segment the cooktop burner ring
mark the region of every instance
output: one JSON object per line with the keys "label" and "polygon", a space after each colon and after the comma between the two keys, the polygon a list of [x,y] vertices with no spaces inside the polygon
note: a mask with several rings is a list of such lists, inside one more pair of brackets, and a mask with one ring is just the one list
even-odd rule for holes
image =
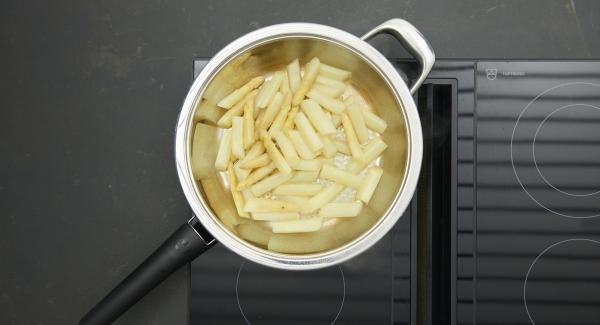
{"label": "cooktop burner ring", "polygon": [[531,274],[531,272],[542,256],[552,249],[558,246],[571,242],[585,242],[592,243],[596,244],[600,246],[600,241],[595,240],[587,238],[572,238],[557,242],[547,247],[540,253],[536,257],[531,264],[526,274],[523,286],[523,300],[526,312],[529,319],[532,324],[535,325],[536,323],[532,315],[527,302],[527,283]]}
{"label": "cooktop burner ring", "polygon": [[[243,261],[240,266],[237,273],[236,278],[235,290],[237,305],[240,312],[246,324],[252,325],[251,321],[248,318],[241,303],[240,298],[239,289],[240,277],[244,267],[246,265],[246,261]],[[342,293],[341,302],[339,306],[338,310],[330,324],[331,325],[335,324],[340,316],[344,306],[346,295],[346,283],[344,273],[342,267],[338,265],[338,268],[342,282]],[[297,272],[295,271],[282,271],[285,272]],[[310,271],[301,271],[304,272],[312,272]]]}
{"label": "cooktop burner ring", "polygon": [[[592,214],[579,216],[569,214],[546,205],[530,191],[528,189],[519,175],[517,164],[515,162],[515,136],[521,122],[529,108],[539,99],[543,96],[551,92],[560,88],[574,86],[592,86],[600,89],[600,84],[585,82],[569,82],[567,83],[560,84],[547,89],[536,96],[527,104],[519,114],[511,135],[510,144],[510,158],[513,172],[520,186],[529,197],[538,205],[551,213],[561,216],[574,219],[581,219],[594,218],[600,216],[600,211],[597,213],[592,212]],[[586,195],[572,195],[552,185],[541,172],[535,157],[534,151],[535,137],[532,140],[532,146],[531,153],[533,157],[531,162],[537,170],[537,173],[545,184],[548,185],[558,193],[573,200],[581,200],[600,194],[600,190],[593,193],[586,193]],[[597,107],[592,105],[579,103],[579,104],[566,105],[571,106],[580,105]],[[537,130],[538,130],[542,127],[538,126]],[[548,115],[551,115],[555,112],[553,112]],[[548,116],[547,115],[545,120],[547,120]],[[541,122],[540,125],[544,123],[545,122]]]}
{"label": "cooktop burner ring", "polygon": [[536,155],[536,141],[539,133],[541,129],[548,119],[557,113],[565,109],[580,106],[596,109],[596,110],[600,111],[600,107],[588,104],[580,103],[565,105],[556,109],[546,116],[538,126],[534,135],[533,140],[532,150],[533,160],[536,169],[538,173],[543,180],[547,185],[551,187],[555,190],[566,195],[579,197],[595,195],[600,193],[600,190],[592,191],[594,192],[580,194],[568,192],[569,191],[562,190],[556,186],[553,185],[544,175],[540,169],[537,162]]}

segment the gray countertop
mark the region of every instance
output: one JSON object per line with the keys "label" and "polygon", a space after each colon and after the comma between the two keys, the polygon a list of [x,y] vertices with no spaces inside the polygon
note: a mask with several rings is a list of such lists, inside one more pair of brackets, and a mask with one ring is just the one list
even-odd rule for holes
{"label": "gray countertop", "polygon": [[[577,59],[600,58],[600,2],[594,1],[446,1],[229,1],[136,0],[132,1],[3,1],[0,5],[0,39],[2,43],[0,76],[0,251],[0,324],[72,324],[113,286],[127,274],[190,214],[176,177],[173,155],[173,130],[179,107],[191,81],[192,58],[209,57],[233,39],[257,28],[280,22],[305,21],[332,25],[358,35],[390,17],[405,18],[417,26],[430,41],[439,58],[552,59]],[[170,278],[123,317],[118,324],[186,324],[189,274],[184,268]],[[384,36],[373,42],[388,56],[403,56],[399,46]]]}

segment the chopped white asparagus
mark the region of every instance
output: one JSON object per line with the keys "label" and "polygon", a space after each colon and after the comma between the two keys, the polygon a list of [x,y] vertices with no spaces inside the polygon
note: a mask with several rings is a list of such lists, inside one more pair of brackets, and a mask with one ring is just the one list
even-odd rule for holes
{"label": "chopped white asparagus", "polygon": [[296,92],[300,86],[301,82],[302,82],[301,78],[300,67],[298,59],[296,59],[286,66],[289,82],[290,87],[292,91],[292,92]]}
{"label": "chopped white asparagus", "polygon": [[244,106],[245,102],[251,98],[255,98],[258,91],[254,90],[246,96],[243,100],[239,102],[232,108],[227,111],[217,122],[217,126],[224,128],[228,128],[232,127],[231,122],[232,117],[237,116],[241,116],[244,111]]}
{"label": "chopped white asparagus", "polygon": [[331,118],[334,125],[337,129],[341,124],[341,116],[338,114],[332,114],[332,116]]}
{"label": "chopped white asparagus", "polygon": [[302,111],[308,118],[319,133],[324,135],[328,135],[336,133],[336,129],[333,124],[331,120],[316,101],[312,99],[308,99],[301,102]]}
{"label": "chopped white asparagus", "polygon": [[366,108],[362,106],[360,106],[361,108],[361,112],[363,116],[366,126],[370,129],[378,133],[382,134],[385,130],[387,127],[387,123],[381,118]]}
{"label": "chopped white asparagus", "polygon": [[237,189],[237,179],[235,173],[233,169],[233,164],[229,162],[229,165],[227,169],[227,173],[229,178],[230,185],[230,189],[236,209],[239,215],[240,216],[246,218],[250,218],[249,214],[243,210],[244,204],[244,199],[241,193]]}
{"label": "chopped white asparagus", "polygon": [[312,89],[305,95],[308,97],[315,100],[319,105],[333,113],[340,114],[346,109],[345,105],[342,101],[327,96],[316,89]]}
{"label": "chopped white asparagus", "polygon": [[240,167],[240,160],[237,160],[233,165],[233,169],[236,175],[237,181],[238,183],[244,180],[248,177],[251,172],[252,171],[248,169],[244,169]]}
{"label": "chopped white asparagus", "polygon": [[316,78],[319,71],[320,62],[318,58],[315,57],[306,64],[304,74],[300,85],[293,95],[292,105],[296,106],[300,104],[300,103],[304,98],[306,94],[310,89]]}
{"label": "chopped white asparagus", "polygon": [[328,86],[321,84],[313,84],[313,86],[310,90],[314,89],[327,96],[333,98],[337,98],[343,93],[344,89],[342,88],[336,88]]}
{"label": "chopped white asparagus", "polygon": [[291,107],[290,105],[285,105],[285,102],[286,98],[284,98],[284,103],[275,118],[268,131],[270,136],[272,136],[274,132],[278,131],[283,129],[287,118],[290,111]]}
{"label": "chopped white asparagus", "polygon": [[[332,116],[333,114],[329,111],[324,111],[324,113],[327,117],[332,123],[333,124]],[[337,129],[336,130],[337,132]]]}
{"label": "chopped white asparagus", "polygon": [[243,140],[243,117],[236,116],[232,118],[231,146],[232,154],[235,158],[239,159],[243,159],[245,154]]}
{"label": "chopped white asparagus", "polygon": [[368,130],[365,123],[361,108],[354,102],[346,107],[346,112],[351,121],[358,140],[360,144],[367,142],[369,139],[369,135]]}
{"label": "chopped white asparagus", "polygon": [[260,108],[264,108],[268,106],[272,100],[280,86],[283,78],[283,73],[280,71],[278,71],[273,74],[272,78],[266,81],[260,89],[257,95],[256,100],[256,107]]}
{"label": "chopped white asparagus", "polygon": [[295,121],[295,117],[297,114],[299,110],[299,106],[292,106],[292,107],[285,121],[283,128],[290,129],[294,126]]}
{"label": "chopped white asparagus", "polygon": [[279,199],[292,203],[300,207],[308,206],[307,205],[309,200],[307,197],[297,196],[280,196]]}
{"label": "chopped white asparagus", "polygon": [[342,81],[330,78],[323,75],[318,75],[315,81],[316,84],[318,84],[338,89],[342,89],[342,90],[346,88],[346,84]]}
{"label": "chopped white asparagus", "polygon": [[[387,126],[355,89],[348,85],[352,72],[323,64],[315,57],[305,67],[302,75],[298,60],[292,61],[284,70],[273,73],[270,79],[253,86],[260,79],[254,78],[244,84],[237,81],[226,81],[236,88],[229,88],[229,95],[223,97],[223,92],[215,93],[212,98],[223,98],[219,102],[227,111],[216,112],[213,122],[224,128],[232,128],[223,131],[222,140],[214,157],[215,165],[225,164],[232,196],[231,205],[237,208],[235,215],[225,215],[222,220],[231,230],[250,242],[271,246],[275,223],[280,225],[281,236],[295,236],[294,232],[312,232],[320,230],[324,219],[353,217],[360,213],[362,206],[360,201],[345,203],[330,203],[347,187],[357,189],[357,198],[368,203],[382,175],[373,185],[367,181],[367,176],[375,172],[370,169],[365,177],[356,176],[359,172],[380,156],[387,146],[377,134],[370,134],[368,129],[381,134]],[[333,166],[333,159],[338,152],[354,156],[344,171]],[[248,227],[240,224],[238,214],[248,216],[249,211],[254,219],[247,221]],[[220,149],[229,132],[228,152]],[[323,189],[318,176],[333,183]],[[346,137],[334,136],[341,125]],[[366,143],[370,137],[374,137],[363,149],[360,143]],[[318,247],[329,244],[324,242],[310,247]],[[212,101],[216,110],[221,109]],[[308,215],[301,217],[299,211]],[[305,248],[292,248],[301,251]]]}
{"label": "chopped white asparagus", "polygon": [[323,148],[323,144],[320,138],[305,115],[301,112],[297,113],[295,119],[295,123],[303,138],[309,147],[313,152],[321,150]]}
{"label": "chopped white asparagus", "polygon": [[[256,197],[251,193],[250,189],[246,188],[245,187],[242,191],[241,189],[242,197],[243,195],[245,201],[251,199]],[[239,183],[238,186],[239,188]]]}
{"label": "chopped white asparagus", "polygon": [[292,233],[311,232],[318,231],[322,226],[322,218],[318,217],[311,217],[313,218],[295,220],[281,221],[276,221],[272,222],[272,229],[274,233]]}
{"label": "chopped white asparagus", "polygon": [[260,126],[262,119],[264,115],[265,111],[263,108],[261,111],[260,109],[257,116],[255,113],[255,128],[258,132],[258,126]]}
{"label": "chopped white asparagus", "polygon": [[298,131],[290,129],[287,130],[288,137],[289,137],[297,152],[302,159],[314,159],[316,156],[308,146]]}
{"label": "chopped white asparagus", "polygon": [[363,152],[364,154],[365,161],[370,162],[375,159],[387,148],[387,144],[379,137],[375,137],[377,138],[372,139],[367,146],[366,145]]}
{"label": "chopped white asparagus", "polygon": [[286,93],[292,93],[289,82],[288,74],[287,70],[283,70],[285,71],[282,71],[283,75],[282,82],[281,81],[280,91],[285,94]]}
{"label": "chopped white asparagus", "polygon": [[361,211],[363,206],[362,202],[349,202],[347,203],[329,203],[324,206],[319,210],[318,215],[323,218],[337,218],[356,217]]}
{"label": "chopped white asparagus", "polygon": [[349,71],[338,68],[322,63],[321,63],[320,67],[319,74],[324,76],[330,78],[343,81],[349,79],[351,76],[351,72]]}
{"label": "chopped white asparagus", "polygon": [[248,94],[253,90],[262,84],[265,77],[259,76],[252,79],[244,85],[234,91],[217,103],[218,106],[227,109],[229,109],[239,102]]}
{"label": "chopped white asparagus", "polygon": [[270,138],[266,137],[263,141],[267,152],[277,169],[281,172],[285,174],[290,174],[292,170],[291,168],[281,153],[276,147]]}
{"label": "chopped white asparagus", "polygon": [[353,174],[346,171],[341,170],[329,165],[325,164],[322,168],[320,175],[321,178],[327,179],[335,182],[342,185],[357,189],[361,186],[362,181],[361,177]]}
{"label": "chopped white asparagus", "polygon": [[321,135],[321,139],[324,145],[323,150],[322,149],[323,155],[327,158],[331,158],[335,156],[337,154],[338,150],[337,148],[329,136],[323,135]]}
{"label": "chopped white asparagus", "polygon": [[291,184],[306,183],[310,183],[314,182],[318,178],[319,172],[320,171],[298,171],[294,173],[294,176],[286,183]]}
{"label": "chopped white asparagus", "polygon": [[320,157],[317,159],[320,160],[322,164],[323,165],[328,164],[333,166],[334,162],[334,158]]}
{"label": "chopped white asparagus", "polygon": [[370,110],[372,109],[368,104],[366,100],[365,101],[362,97],[360,93],[356,88],[352,87],[346,87],[345,91],[344,92],[344,98],[343,100],[344,104],[348,105],[352,103],[356,102]]}
{"label": "chopped white asparagus", "polygon": [[349,147],[347,143],[337,139],[334,139],[333,142],[336,147],[338,151],[346,155],[351,155],[351,152]]}
{"label": "chopped white asparagus", "polygon": [[314,159],[308,160],[301,159],[294,167],[295,170],[308,171],[317,171],[321,169],[322,164],[322,160],[318,159]]}
{"label": "chopped white asparagus", "polygon": [[274,96],[272,100],[266,109],[258,125],[258,127],[265,130],[269,128],[275,117],[282,107],[287,96],[291,96],[289,94],[286,96],[279,92],[277,92]]}
{"label": "chopped white asparagus", "polygon": [[246,162],[255,158],[259,156],[265,152],[265,150],[264,146],[262,142],[258,141],[259,142],[255,142],[245,155],[244,159],[240,160],[240,164],[242,165]]}
{"label": "chopped white asparagus", "polygon": [[268,155],[268,154],[264,153],[259,156],[240,164],[240,167],[246,169],[253,169],[265,166],[269,164],[270,164],[271,160]]}
{"label": "chopped white asparagus", "polygon": [[259,181],[263,179],[272,172],[275,168],[273,164],[269,164],[269,165],[258,168],[251,172],[243,181],[238,184],[238,190],[243,190]]}
{"label": "chopped white asparagus", "polygon": [[293,176],[291,173],[287,174],[279,172],[265,178],[258,182],[254,184],[251,188],[252,194],[258,197],[263,195],[272,190],[278,186],[288,181]]}
{"label": "chopped white asparagus", "polygon": [[352,173],[358,173],[367,166],[374,160],[382,154],[387,147],[387,145],[381,138],[377,137],[371,140],[364,149],[364,155],[362,161],[353,161],[348,165],[347,170]]}
{"label": "chopped white asparagus", "polygon": [[270,139],[271,137],[266,129],[260,128],[258,130],[258,135],[259,139],[264,141],[264,140],[268,138]]}
{"label": "chopped white asparagus", "polygon": [[293,144],[287,136],[281,131],[278,131],[272,135],[284,156],[289,165],[292,167],[299,163],[300,158]]}
{"label": "chopped white asparagus", "polygon": [[274,189],[272,195],[282,195],[303,196],[310,196],[315,195],[322,190],[322,186],[319,184],[282,184]]}
{"label": "chopped white asparagus", "polygon": [[280,200],[275,200],[263,198],[255,198],[247,201],[244,207],[244,211],[253,213],[256,212],[296,212],[300,211],[300,207],[292,203],[286,201]]}
{"label": "chopped white asparagus", "polygon": [[366,204],[368,204],[378,184],[383,173],[382,169],[378,167],[373,167],[368,170],[363,183],[358,190],[357,194],[357,198]]}
{"label": "chopped white asparagus", "polygon": [[226,170],[230,160],[232,150],[231,149],[231,145],[232,135],[231,129],[225,129],[223,132],[221,141],[219,145],[219,148],[215,162],[215,167],[217,170],[224,171]]}
{"label": "chopped white asparagus", "polygon": [[247,100],[244,105],[243,121],[243,129],[244,149],[247,149],[253,146],[256,141],[254,123],[255,123],[254,118],[254,102],[253,98]]}
{"label": "chopped white asparagus", "polygon": [[347,142],[353,157],[356,161],[361,161],[365,160],[363,156],[363,153],[352,125],[350,119],[346,114],[342,114],[341,119],[342,119],[342,123],[346,137]]}
{"label": "chopped white asparagus", "polygon": [[322,207],[336,198],[341,192],[344,188],[344,185],[334,183],[317,194],[309,199],[306,205],[302,206],[302,213],[312,213],[316,211]]}
{"label": "chopped white asparagus", "polygon": [[299,219],[300,215],[298,212],[255,212],[253,213],[252,214],[252,219],[256,220],[267,221],[275,221],[290,220],[294,220]]}

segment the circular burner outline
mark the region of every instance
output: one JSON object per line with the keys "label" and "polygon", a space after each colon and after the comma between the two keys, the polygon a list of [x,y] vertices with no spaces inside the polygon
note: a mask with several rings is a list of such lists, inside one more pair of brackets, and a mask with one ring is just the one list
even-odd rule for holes
{"label": "circular burner outline", "polygon": [[[251,325],[251,323],[246,316],[241,305],[239,297],[239,291],[238,287],[239,283],[239,279],[244,266],[247,263],[244,260],[241,264],[236,277],[236,289],[235,287],[236,295],[236,299],[240,312],[245,320],[246,324]],[[342,312],[345,301],[346,291],[346,287],[345,278],[342,267],[338,266],[341,275],[343,286],[343,292],[341,304],[335,317],[331,322],[330,325],[333,325],[338,319]]]}
{"label": "circular burner outline", "polygon": [[535,148],[537,138],[540,131],[542,127],[549,118],[556,113],[564,109],[570,108],[572,107],[581,106],[589,108],[593,108],[600,111],[600,107],[588,104],[575,103],[563,106],[558,108],[545,117],[539,125],[536,130],[533,140],[532,148],[533,160],[537,171],[540,176],[547,185],[551,187],[557,191],[570,196],[581,197],[594,195],[600,193],[600,190],[595,191],[590,193],[578,194],[571,193],[560,189],[556,187],[548,181],[539,168],[536,157]]}
{"label": "circular burner outline", "polygon": [[523,287],[523,299],[527,315],[532,324],[534,325],[536,324],[531,315],[527,303],[526,293],[527,287],[527,282],[531,272],[533,268],[541,257],[548,251],[553,248],[568,242],[577,241],[590,242],[595,244],[600,245],[600,241],[595,240],[587,238],[572,238],[557,242],[551,245],[546,248],[540,253],[539,253],[531,264],[526,274],[526,275]]}
{"label": "circular burner outline", "polygon": [[524,114],[533,103],[539,98],[549,92],[556,89],[567,86],[576,85],[585,85],[592,86],[600,88],[600,84],[591,83],[587,82],[569,82],[554,86],[542,92],[532,99],[524,108],[520,113],[514,126],[513,131],[511,135],[510,148],[510,154],[511,164],[513,168],[513,172],[519,184],[528,196],[536,203],[541,207],[550,212],[563,217],[575,219],[583,219],[592,218],[600,216],[600,213],[598,214],[586,216],[571,216],[551,209],[547,207],[536,199],[533,195],[529,193],[519,177],[516,168],[514,161],[513,148],[514,137],[516,132],[517,127],[520,121]]}

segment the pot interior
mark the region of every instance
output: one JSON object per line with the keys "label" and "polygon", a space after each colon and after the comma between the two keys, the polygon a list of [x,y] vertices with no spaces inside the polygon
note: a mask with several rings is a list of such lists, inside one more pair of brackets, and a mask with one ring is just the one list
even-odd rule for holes
{"label": "pot interior", "polygon": [[[301,66],[314,57],[318,57],[323,63],[347,70],[352,71],[351,85],[377,114],[386,121],[388,126],[382,137],[388,146],[380,159],[375,162],[384,170],[382,178],[368,206],[364,206],[360,215],[353,218],[339,218],[326,221],[321,231],[301,234],[273,234],[270,240],[276,241],[278,253],[296,255],[322,254],[350,244],[375,227],[388,210],[403,187],[407,165],[407,158],[409,136],[407,131],[405,114],[402,105],[382,73],[372,63],[367,61],[356,51],[341,45],[332,40],[318,38],[311,36],[287,36],[256,44],[238,53],[218,70],[198,97],[193,122],[215,127],[205,127],[200,146],[189,144],[190,150],[202,150],[202,156],[209,161],[214,161],[223,129],[216,126],[217,121],[226,111],[216,105],[221,99],[253,77],[272,73],[283,68],[295,58],[299,59]],[[212,170],[198,172],[194,171],[196,179],[196,193],[210,208],[210,215],[219,220],[219,224],[228,230],[231,235],[259,250],[266,250],[267,246],[242,239],[238,231],[238,223],[253,222],[269,233],[269,222],[258,222],[238,217],[225,173],[217,171],[213,165]],[[340,196],[352,194],[348,188]],[[349,156],[335,158],[350,160]],[[189,129],[194,133],[194,125]]]}

